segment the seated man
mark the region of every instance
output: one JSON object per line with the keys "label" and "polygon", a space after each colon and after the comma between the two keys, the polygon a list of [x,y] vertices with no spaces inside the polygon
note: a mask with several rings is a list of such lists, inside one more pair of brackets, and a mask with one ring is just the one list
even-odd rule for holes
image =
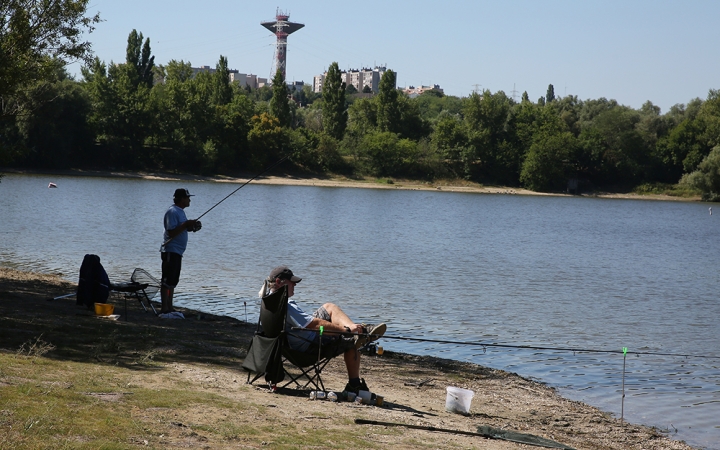
{"label": "seated man", "polygon": [[283,286],[287,286],[288,304],[288,311],[286,324],[289,331],[294,327],[304,328],[309,330],[295,330],[288,333],[288,343],[293,350],[304,352],[318,351],[319,332],[310,330],[318,330],[323,326],[322,347],[333,346],[337,351],[337,355],[343,352],[349,380],[344,390],[357,394],[360,390],[369,390],[364,380],[360,378],[360,355],[358,349],[367,343],[376,340],[382,336],[386,330],[386,324],[375,325],[361,324],[354,323],[336,304],[326,303],[311,315],[304,312],[291,297],[294,295],[295,285],[301,281],[287,266],[280,266],[272,270],[260,292],[261,297],[271,293]]}

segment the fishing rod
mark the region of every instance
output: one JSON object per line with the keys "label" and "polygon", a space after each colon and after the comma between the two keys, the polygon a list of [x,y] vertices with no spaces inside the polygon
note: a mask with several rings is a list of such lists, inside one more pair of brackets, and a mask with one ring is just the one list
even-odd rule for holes
{"label": "fishing rod", "polygon": [[289,154],[271,165],[265,169],[261,172],[249,179],[233,191],[210,208],[194,220],[198,220],[208,213],[217,206],[235,193],[243,187],[248,184],[255,179],[259,177],[285,161],[291,156]]}
{"label": "fishing rod", "polygon": [[[576,353],[597,353],[620,354],[633,354],[637,356],[663,356],[693,358],[720,359],[720,356],[670,353],[654,352],[636,352],[628,351],[626,347],[621,350],[604,350],[579,348],[520,345],[489,343],[432,339],[398,336],[378,335],[374,335],[366,333],[354,333],[331,331],[324,331],[328,334],[353,335],[357,335],[387,339],[402,340],[421,342],[458,345],[467,345],[471,346],[508,348],[538,350],[557,351],[566,351]],[[313,329],[298,327],[293,327],[292,330],[313,331],[318,331]]]}
{"label": "fishing rod", "polygon": [[[287,155],[266,168],[261,172],[252,177],[214,205],[202,214],[195,220],[197,221],[216,207],[221,203],[234,194],[243,187],[250,183],[252,181],[257,178],[289,159],[290,155]],[[174,237],[170,237],[169,239],[161,244],[164,246],[174,239]]]}

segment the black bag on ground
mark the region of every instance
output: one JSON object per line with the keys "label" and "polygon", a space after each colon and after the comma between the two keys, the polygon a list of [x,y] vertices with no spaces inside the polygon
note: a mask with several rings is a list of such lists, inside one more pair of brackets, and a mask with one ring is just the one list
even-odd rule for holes
{"label": "black bag on ground", "polygon": [[109,296],[110,288],[110,284],[108,276],[104,268],[100,262],[99,256],[92,254],[86,254],[81,265],[78,284],[77,295],[77,305],[84,305],[89,309],[93,308],[94,303],[105,303]]}

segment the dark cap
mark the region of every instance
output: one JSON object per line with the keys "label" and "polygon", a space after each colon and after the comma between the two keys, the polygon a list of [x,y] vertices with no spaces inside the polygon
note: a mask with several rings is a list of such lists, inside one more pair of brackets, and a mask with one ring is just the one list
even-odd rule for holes
{"label": "dark cap", "polygon": [[278,278],[283,279],[287,279],[291,281],[296,283],[301,282],[302,278],[295,276],[291,270],[286,266],[279,266],[272,270],[270,274],[270,279],[274,281],[274,280]]}
{"label": "dark cap", "polygon": [[178,188],[180,189],[176,189],[173,198],[175,199],[179,199],[194,196],[193,194],[190,194],[188,190],[183,188]]}

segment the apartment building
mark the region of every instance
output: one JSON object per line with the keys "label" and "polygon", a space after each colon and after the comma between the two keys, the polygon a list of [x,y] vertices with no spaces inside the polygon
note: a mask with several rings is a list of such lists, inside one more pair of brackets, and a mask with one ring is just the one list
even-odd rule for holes
{"label": "apartment building", "polygon": [[[230,82],[236,83],[243,87],[248,86],[254,89],[260,88],[268,84],[267,78],[258,77],[257,75],[251,74],[240,73],[239,70],[233,69],[229,69],[229,76]],[[201,66],[199,67],[192,67],[193,77],[195,77],[198,73],[205,72],[212,74],[217,70],[208,66]]]}
{"label": "apartment building", "polygon": [[[366,86],[374,93],[379,92],[379,83],[387,68],[383,66],[377,66],[373,68],[353,69],[341,72],[341,81],[348,86],[353,85],[358,92],[363,92]],[[322,88],[324,83],[327,72],[320,75],[316,75],[313,80],[313,91],[318,93],[322,92]]]}

